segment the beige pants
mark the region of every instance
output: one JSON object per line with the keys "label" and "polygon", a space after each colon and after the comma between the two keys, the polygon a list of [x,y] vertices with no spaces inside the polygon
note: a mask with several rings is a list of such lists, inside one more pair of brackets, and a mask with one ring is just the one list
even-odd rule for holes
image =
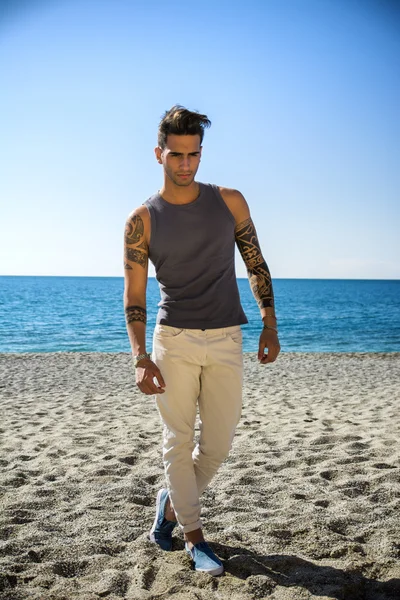
{"label": "beige pants", "polygon": [[[163,425],[163,458],[167,484],[171,503],[182,531],[189,532],[202,527],[199,498],[230,451],[236,427],[241,415],[242,401],[243,357],[242,352],[242,334],[240,326],[205,330],[176,328],[164,325],[156,325],[154,332],[152,360],[157,364],[165,381],[165,392],[156,396],[158,409]],[[197,403],[199,407],[199,418],[200,434],[198,443],[195,447],[194,437]]]}

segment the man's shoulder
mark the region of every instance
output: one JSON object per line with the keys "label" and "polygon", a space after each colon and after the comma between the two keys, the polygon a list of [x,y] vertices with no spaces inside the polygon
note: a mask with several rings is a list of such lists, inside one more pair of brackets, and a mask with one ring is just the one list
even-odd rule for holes
{"label": "man's shoulder", "polygon": [[142,204],[133,209],[129,214],[126,220],[130,220],[136,217],[144,218],[147,219],[149,214],[147,207],[143,204]]}
{"label": "man's shoulder", "polygon": [[145,199],[140,205],[138,205],[133,209],[129,215],[129,217],[131,217],[137,215],[141,216],[142,218],[147,216],[149,213],[148,205],[150,205],[154,203],[154,199],[155,201],[159,195],[157,191],[156,193]]}
{"label": "man's shoulder", "polygon": [[237,224],[241,222],[248,217],[249,213],[249,209],[246,200],[243,195],[239,190],[222,186],[217,186],[221,195],[227,206],[233,215]]}
{"label": "man's shoulder", "polygon": [[218,188],[221,193],[229,196],[242,195],[240,191],[234,188],[230,188],[225,186],[217,185]]}
{"label": "man's shoulder", "polygon": [[234,188],[230,188],[223,186],[217,185],[218,189],[222,197],[227,204],[229,208],[233,208],[242,206],[247,203],[242,193],[238,190]]}

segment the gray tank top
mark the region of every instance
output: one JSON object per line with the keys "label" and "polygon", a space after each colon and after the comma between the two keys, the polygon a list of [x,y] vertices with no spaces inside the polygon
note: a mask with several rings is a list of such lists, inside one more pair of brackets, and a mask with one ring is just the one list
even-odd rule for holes
{"label": "gray tank top", "polygon": [[149,247],[149,257],[155,268],[161,296],[157,318],[157,323],[183,328],[200,329],[212,329],[243,324],[248,322],[241,305],[235,272],[234,256],[235,244],[235,219],[225,203],[216,185],[199,182],[200,192],[197,198],[189,204],[177,205],[169,203],[158,192],[144,203],[149,210],[151,222],[151,237]]}

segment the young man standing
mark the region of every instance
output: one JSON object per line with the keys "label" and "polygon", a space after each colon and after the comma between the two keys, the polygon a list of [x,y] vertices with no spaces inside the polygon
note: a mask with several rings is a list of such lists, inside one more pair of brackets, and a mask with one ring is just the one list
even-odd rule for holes
{"label": "young man standing", "polygon": [[[275,361],[280,351],[274,308],[274,298],[270,272],[261,252],[247,203],[242,194],[236,190],[194,181],[201,158],[204,129],[212,125],[207,117],[176,105],[164,114],[159,126],[156,159],[163,166],[164,182],[161,189],[128,216],[125,232],[125,280],[124,303],[127,327],[136,369],[136,382],[143,394],[156,395],[158,409],[163,425],[163,458],[167,486],[158,492],[155,519],[148,538],[165,550],[172,550],[172,529],[178,523],[184,534],[186,550],[193,560],[195,569],[215,575],[223,573],[223,565],[203,537],[199,498],[229,453],[237,424],[241,416],[243,362],[241,325],[248,322],[240,303],[234,265],[235,242],[246,265],[252,291],[260,309],[263,326],[259,340],[258,358],[261,364]],[[145,339],[146,315],[146,290],[149,258],[154,265],[161,295],[151,355],[146,352]],[[193,441],[197,403],[199,407],[200,438],[197,446]]]}

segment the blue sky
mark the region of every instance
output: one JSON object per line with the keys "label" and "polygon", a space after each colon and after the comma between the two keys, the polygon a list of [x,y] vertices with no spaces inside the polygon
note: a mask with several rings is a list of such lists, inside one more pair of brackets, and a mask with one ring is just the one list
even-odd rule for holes
{"label": "blue sky", "polygon": [[[123,276],[122,237],[126,215],[162,186],[162,171],[154,156],[158,124],[162,113],[176,103],[209,115],[213,126],[205,134],[202,163],[196,179],[239,189],[248,200],[264,254],[273,278],[400,278],[400,110],[400,3],[385,1],[325,0],[205,1],[201,2],[96,0],[2,1],[0,13],[0,275],[66,275]],[[246,276],[244,265],[237,254],[237,275]]]}

